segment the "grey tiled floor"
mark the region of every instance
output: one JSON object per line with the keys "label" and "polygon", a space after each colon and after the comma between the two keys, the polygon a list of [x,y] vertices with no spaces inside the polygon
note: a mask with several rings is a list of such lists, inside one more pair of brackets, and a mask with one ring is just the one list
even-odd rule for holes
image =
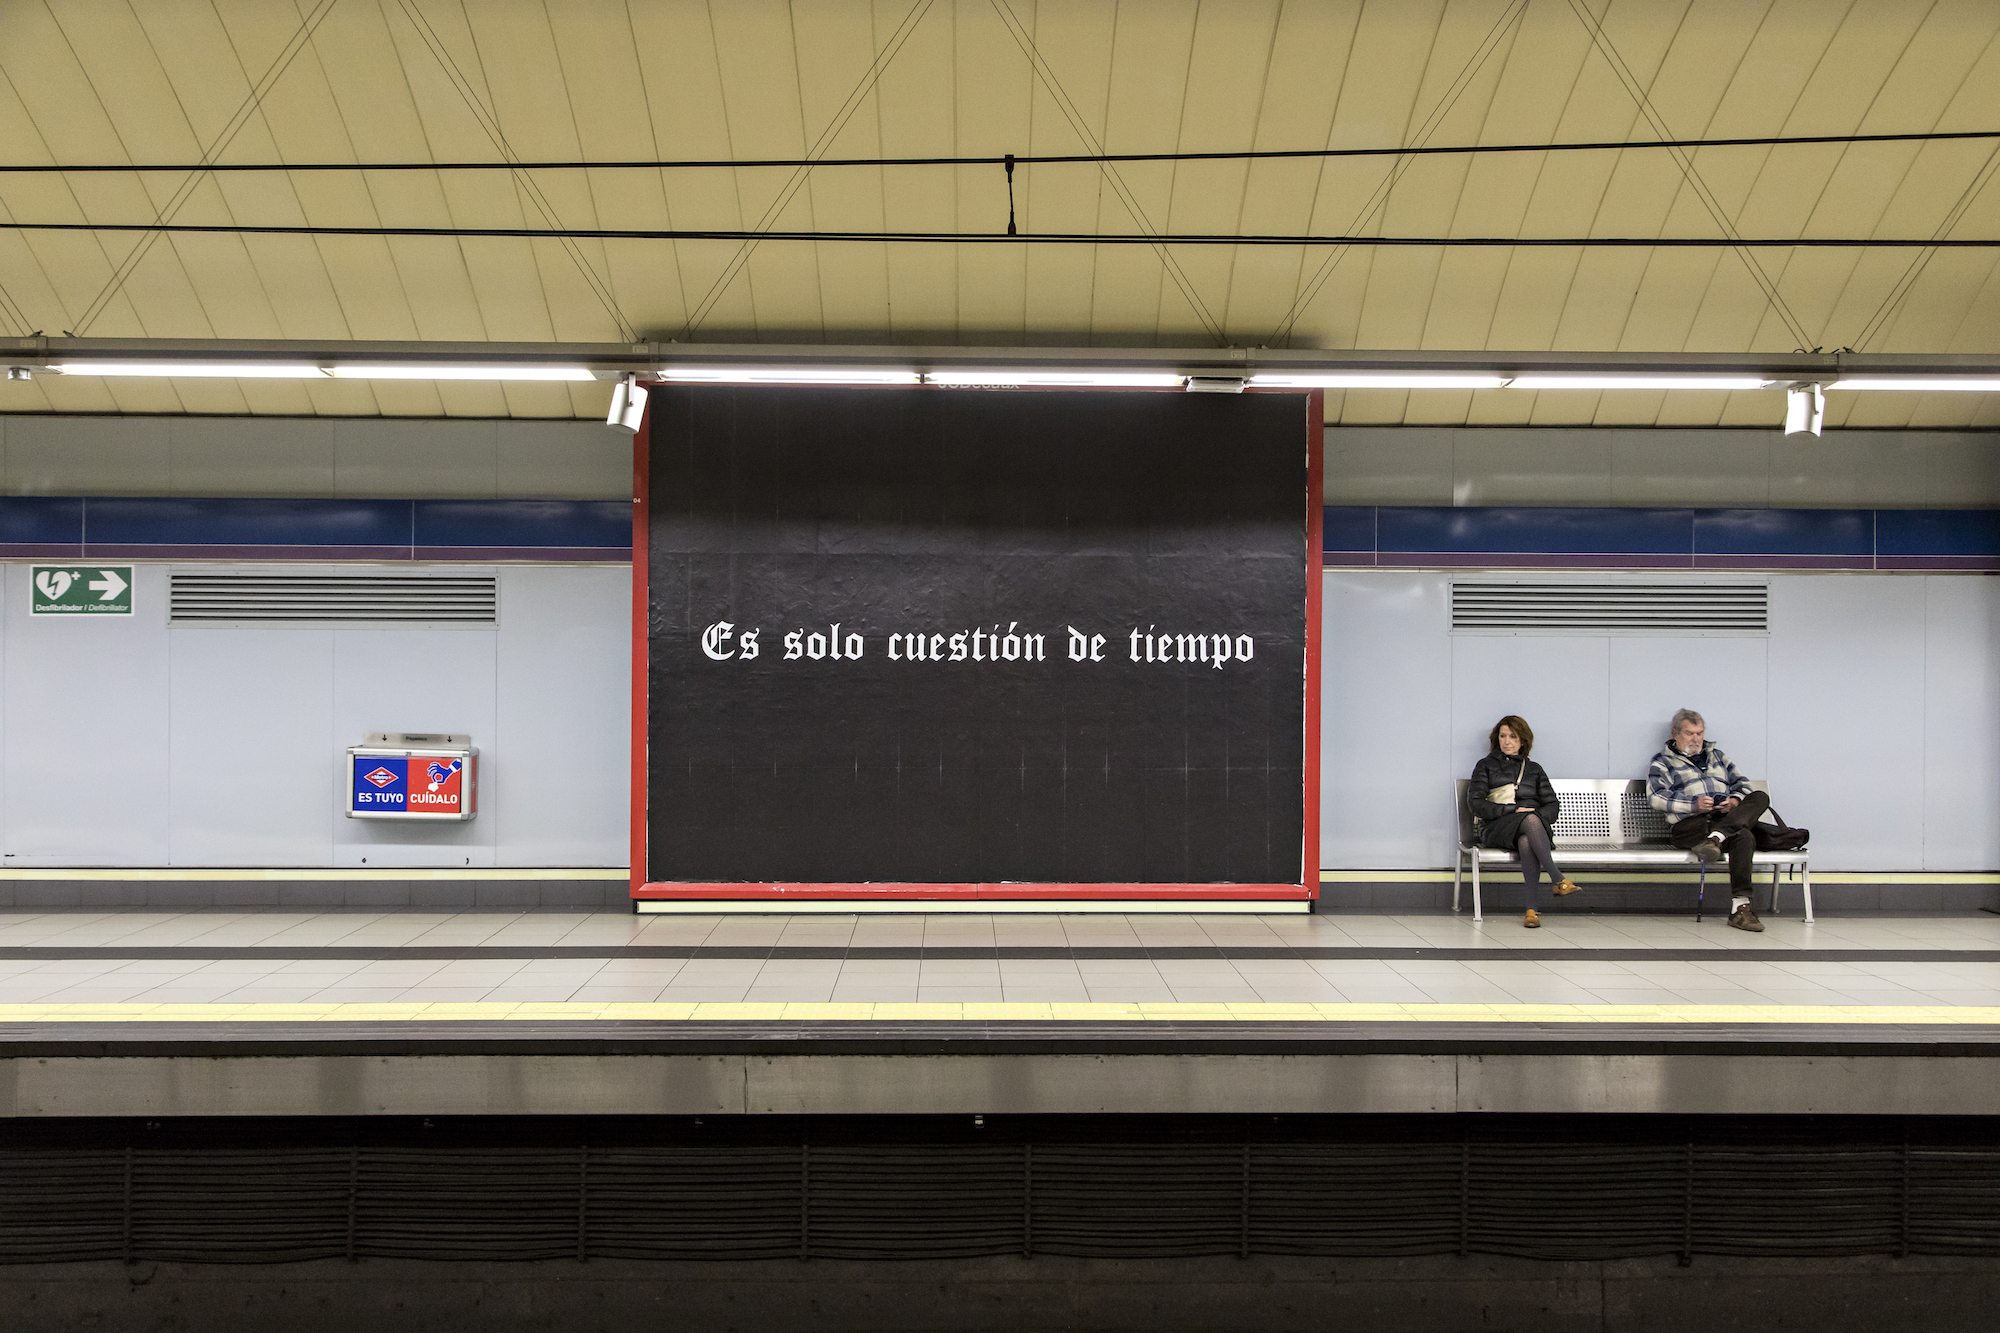
{"label": "grey tiled floor", "polygon": [[[1215,916],[634,916],[627,913],[389,912],[148,912],[0,914],[0,947],[64,948],[76,958],[0,960],[0,1003],[49,1002],[718,1000],[863,1001],[1225,1001],[2000,1005],[2000,962],[1906,962],[1876,957],[1891,950],[2000,950],[2000,915],[1827,918],[1809,927],[1795,917],[1769,918],[1761,936],[1729,930],[1716,918],[1550,916],[1542,931],[1524,931],[1516,918],[1437,915]],[[615,946],[627,944],[765,946],[1323,947],[1479,949],[1492,955],[1470,959],[824,958],[117,959],[90,956],[106,947]],[[1735,956],[1743,949],[1845,951],[1837,960],[1768,961]],[[1659,950],[1658,960],[1604,958],[1602,950]],[[1558,959],[1509,957],[1520,949],[1565,951]]]}

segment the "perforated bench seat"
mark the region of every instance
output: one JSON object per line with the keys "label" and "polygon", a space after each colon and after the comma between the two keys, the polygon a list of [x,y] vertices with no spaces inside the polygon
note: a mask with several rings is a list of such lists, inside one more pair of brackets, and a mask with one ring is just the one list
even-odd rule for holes
{"label": "perforated bench seat", "polygon": [[[1671,845],[1666,820],[1650,803],[1644,780],[1550,779],[1562,807],[1550,837],[1559,860],[1567,865],[1605,867],[1696,867],[1701,874],[1697,894],[1697,920],[1700,916],[1709,863]],[[1472,838],[1472,816],[1467,799],[1468,779],[1455,782],[1458,852],[1454,867],[1453,911],[1458,911],[1465,869],[1470,866],[1473,919],[1483,919],[1481,900],[1481,868],[1488,865],[1519,866],[1519,857],[1511,852],[1474,845]],[[1777,915],[1780,872],[1789,869],[1800,877],[1805,922],[1814,921],[1808,849],[1754,853],[1753,866],[1771,869],[1772,895],[1771,912]],[[1764,781],[1752,781],[1753,790],[1768,791]]]}

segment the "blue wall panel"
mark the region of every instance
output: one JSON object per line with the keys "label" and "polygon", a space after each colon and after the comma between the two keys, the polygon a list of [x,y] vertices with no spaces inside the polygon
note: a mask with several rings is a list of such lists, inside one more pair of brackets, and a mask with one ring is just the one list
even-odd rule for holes
{"label": "blue wall panel", "polygon": [[83,501],[77,497],[0,497],[0,556],[36,558],[76,558],[82,555],[83,525]]}

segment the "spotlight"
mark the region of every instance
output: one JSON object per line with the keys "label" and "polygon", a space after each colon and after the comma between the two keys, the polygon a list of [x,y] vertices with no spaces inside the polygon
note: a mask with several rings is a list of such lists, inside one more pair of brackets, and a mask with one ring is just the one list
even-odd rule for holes
{"label": "spotlight", "polygon": [[8,368],[7,379],[11,381],[27,381],[33,378],[31,368],[23,366],[13,366]]}
{"label": "spotlight", "polygon": [[606,424],[635,434],[643,422],[648,391],[638,383],[636,374],[628,374],[615,385]]}
{"label": "spotlight", "polygon": [[1819,437],[1822,433],[1825,402],[1823,386],[1817,383],[1797,383],[1787,386],[1787,408],[1784,432],[1785,436],[1808,435]]}

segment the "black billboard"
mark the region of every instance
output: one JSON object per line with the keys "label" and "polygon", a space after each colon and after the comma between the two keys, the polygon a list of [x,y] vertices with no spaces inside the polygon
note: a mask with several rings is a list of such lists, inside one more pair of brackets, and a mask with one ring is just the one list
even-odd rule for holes
{"label": "black billboard", "polygon": [[1298,395],[688,386],[654,389],[645,439],[644,880],[660,884],[1301,885],[1305,826],[1309,521],[1307,399]]}

